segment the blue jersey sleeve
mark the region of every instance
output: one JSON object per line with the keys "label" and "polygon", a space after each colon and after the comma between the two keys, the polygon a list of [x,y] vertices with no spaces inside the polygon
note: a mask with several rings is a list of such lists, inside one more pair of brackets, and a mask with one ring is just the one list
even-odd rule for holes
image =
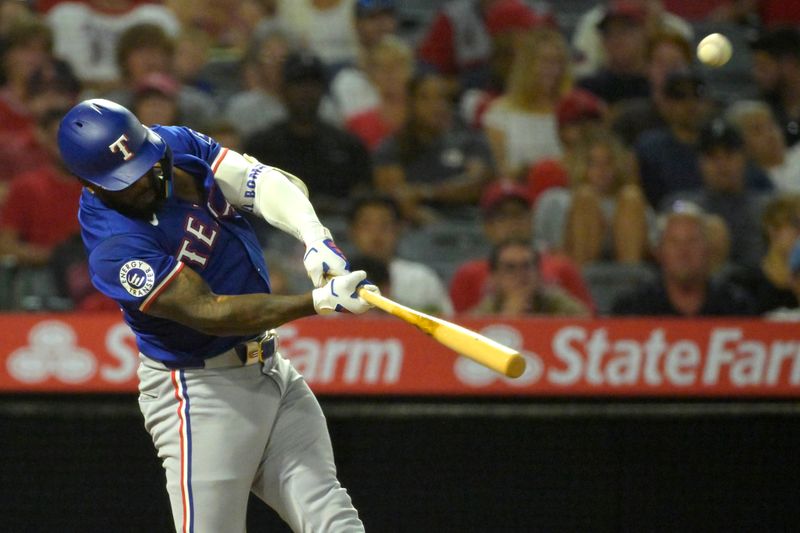
{"label": "blue jersey sleeve", "polygon": [[147,307],[178,273],[183,266],[174,256],[163,249],[156,240],[142,235],[118,235],[105,240],[92,251],[89,260],[89,264],[92,282],[99,291],[116,301],[125,309],[145,311]]}
{"label": "blue jersey sleeve", "polygon": [[203,160],[210,165],[214,160],[221,148],[220,144],[212,138],[206,135],[187,127],[179,126],[153,126],[152,129],[165,140],[172,150],[174,154],[183,154],[193,156]]}

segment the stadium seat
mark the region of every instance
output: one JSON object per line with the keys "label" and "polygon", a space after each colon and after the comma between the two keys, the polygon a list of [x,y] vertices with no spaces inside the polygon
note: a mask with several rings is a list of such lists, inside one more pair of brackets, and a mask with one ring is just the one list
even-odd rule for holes
{"label": "stadium seat", "polygon": [[648,265],[641,265],[606,262],[599,262],[586,265],[582,268],[582,273],[594,300],[599,315],[608,315],[614,302],[618,295],[631,289],[639,284],[653,280],[656,276],[655,270]]}
{"label": "stadium seat", "polygon": [[443,281],[448,282],[457,267],[462,263],[470,259],[488,256],[489,248],[476,219],[469,220],[445,220],[408,232],[402,237],[399,246],[398,255],[403,258],[423,263],[433,268],[439,274]]}

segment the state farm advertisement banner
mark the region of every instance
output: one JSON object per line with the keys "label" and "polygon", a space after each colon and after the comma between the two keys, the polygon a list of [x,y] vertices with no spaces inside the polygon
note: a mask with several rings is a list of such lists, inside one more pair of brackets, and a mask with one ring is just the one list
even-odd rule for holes
{"label": "state farm advertisement banner", "polygon": [[[508,379],[452,352],[412,327],[394,318],[312,317],[280,328],[280,348],[318,394],[590,396],[800,397],[800,335],[797,324],[755,321],[675,320],[560,320],[542,319],[508,320],[455,319],[460,324],[521,351],[527,359],[527,371],[518,379]],[[0,392],[135,392],[138,354],[132,333],[117,315],[0,315]]]}

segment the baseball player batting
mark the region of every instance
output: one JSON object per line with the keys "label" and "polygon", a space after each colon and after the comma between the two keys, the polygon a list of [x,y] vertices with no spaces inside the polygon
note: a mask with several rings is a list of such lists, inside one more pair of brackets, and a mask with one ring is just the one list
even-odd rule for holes
{"label": "baseball player batting", "polygon": [[[363,271],[349,272],[349,264],[315,214],[304,184],[296,177],[220,146],[214,139],[182,126],[144,126],[129,110],[111,101],[96,99],[79,103],[63,117],[58,134],[59,149],[68,169],[85,185],[78,213],[94,286],[118,302],[140,348],[139,406],[163,466],[176,530],[183,532],[244,532],[249,491],[271,506],[296,532],[364,531],[347,491],[338,483],[326,420],[312,392],[297,371],[280,355],[274,328],[299,317],[345,311],[362,314],[372,306],[357,294],[362,287],[375,291]],[[250,211],[306,243],[304,264],[316,288],[304,295],[271,296],[269,273],[255,234],[238,210]]]}

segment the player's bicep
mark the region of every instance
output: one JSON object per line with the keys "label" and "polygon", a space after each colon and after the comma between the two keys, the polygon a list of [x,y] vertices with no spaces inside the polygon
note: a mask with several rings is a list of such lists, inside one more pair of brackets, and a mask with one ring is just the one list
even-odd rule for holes
{"label": "player's bicep", "polygon": [[190,268],[180,268],[178,272],[159,290],[154,291],[151,298],[143,303],[141,310],[147,314],[177,322],[195,329],[202,330],[204,324],[212,314],[216,296],[202,277]]}

